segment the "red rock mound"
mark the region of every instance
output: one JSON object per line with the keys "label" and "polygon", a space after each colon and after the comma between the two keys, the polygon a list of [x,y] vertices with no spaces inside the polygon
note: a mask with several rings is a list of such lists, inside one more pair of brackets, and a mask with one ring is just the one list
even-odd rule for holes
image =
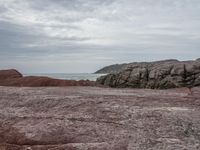
{"label": "red rock mound", "polygon": [[0,80],[8,79],[15,78],[19,78],[23,77],[21,73],[20,74],[17,70],[13,69],[9,69],[11,70],[0,70]]}
{"label": "red rock mound", "polygon": [[65,80],[55,79],[47,77],[39,77],[33,76],[23,77],[18,71],[14,70],[3,70],[1,71],[0,72],[0,86],[23,86],[32,87],[49,86],[94,86],[95,84],[95,82],[94,81],[84,80],[77,81],[73,80]]}

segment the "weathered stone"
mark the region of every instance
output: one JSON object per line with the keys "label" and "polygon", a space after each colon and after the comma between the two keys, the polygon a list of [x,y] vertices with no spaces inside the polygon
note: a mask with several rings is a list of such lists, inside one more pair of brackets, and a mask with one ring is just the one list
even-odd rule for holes
{"label": "weathered stone", "polygon": [[[160,61],[147,63],[141,62],[143,63],[133,63],[129,64],[128,69],[127,66],[119,72],[118,72],[114,74],[107,74],[109,75],[103,77],[103,81],[101,77],[97,79],[97,82],[104,85],[114,87],[122,87],[143,88],[157,88],[162,89],[180,87],[191,87],[200,85],[199,83],[200,69],[200,61],[184,61],[170,60],[166,60],[164,61]],[[106,85],[105,83],[106,80]]]}
{"label": "weathered stone", "polygon": [[0,150],[169,150],[199,150],[200,148],[200,94],[200,87],[191,88],[192,95],[187,88],[164,90],[130,89],[98,88],[100,87],[80,87],[75,87],[12,87],[0,87]]}

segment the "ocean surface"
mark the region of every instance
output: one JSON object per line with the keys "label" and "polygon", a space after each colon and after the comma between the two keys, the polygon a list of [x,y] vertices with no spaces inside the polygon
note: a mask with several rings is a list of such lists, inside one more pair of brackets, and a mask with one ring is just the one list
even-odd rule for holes
{"label": "ocean surface", "polygon": [[107,74],[100,74],[84,73],[25,73],[24,76],[44,76],[52,78],[60,79],[73,80],[89,80],[94,81],[99,77]]}

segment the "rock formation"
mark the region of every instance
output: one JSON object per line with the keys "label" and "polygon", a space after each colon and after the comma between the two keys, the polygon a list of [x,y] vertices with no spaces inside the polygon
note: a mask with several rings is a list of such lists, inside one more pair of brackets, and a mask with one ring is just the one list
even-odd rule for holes
{"label": "rock formation", "polygon": [[80,87],[41,87],[37,88],[29,87],[0,87],[0,150],[200,150],[200,95],[200,87],[192,88],[193,95],[188,95],[186,88],[166,90],[126,89],[103,88],[95,87]]}
{"label": "rock formation", "polygon": [[200,59],[195,60],[197,61],[184,61],[172,60],[168,60],[153,62],[132,63],[125,66],[120,72],[108,74],[97,79],[97,82],[103,85],[109,86],[112,87],[121,87],[142,88],[151,88],[156,89],[154,88],[163,89],[169,88],[184,87],[188,87],[199,86],[200,84]]}
{"label": "rock formation", "polygon": [[18,71],[14,69],[9,69],[11,70],[0,70],[0,80],[11,79],[17,78],[21,78],[22,76],[22,74],[18,72]]}
{"label": "rock formation", "polygon": [[84,80],[77,81],[73,80],[65,80],[55,79],[47,77],[31,76],[23,77],[22,74],[17,71],[17,70],[12,69],[10,70],[0,70],[0,86],[21,86],[32,87],[49,86],[94,86],[95,84],[95,82],[94,81]]}

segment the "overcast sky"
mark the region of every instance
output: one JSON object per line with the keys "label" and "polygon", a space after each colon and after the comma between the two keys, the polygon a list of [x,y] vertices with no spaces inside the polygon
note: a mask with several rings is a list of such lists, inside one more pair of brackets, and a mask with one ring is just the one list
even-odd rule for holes
{"label": "overcast sky", "polygon": [[200,0],[0,0],[0,69],[11,68],[15,68],[25,73],[30,72],[69,72],[73,73],[82,72],[93,72],[106,65],[118,63],[141,61],[147,61],[173,58],[181,60],[194,59],[200,57]]}

